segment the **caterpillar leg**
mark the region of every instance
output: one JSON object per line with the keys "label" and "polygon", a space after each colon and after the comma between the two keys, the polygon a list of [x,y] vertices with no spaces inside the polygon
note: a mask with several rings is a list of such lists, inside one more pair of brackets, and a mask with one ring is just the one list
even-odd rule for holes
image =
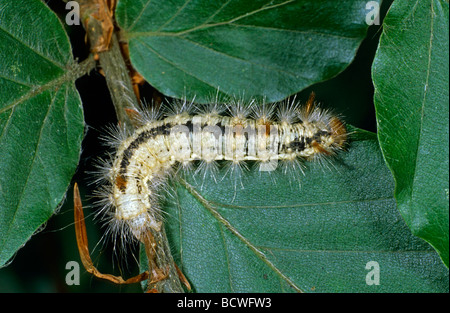
{"label": "caterpillar leg", "polygon": [[101,279],[107,280],[114,283],[119,284],[129,284],[138,283],[145,280],[149,279],[149,273],[146,271],[138,275],[125,280],[120,276],[116,276],[109,274],[103,274],[94,266],[89,253],[87,234],[85,225],[84,220],[84,215],[80,196],[78,187],[75,182],[74,189],[74,212],[75,228],[77,244],[81,260],[85,268],[88,272]]}

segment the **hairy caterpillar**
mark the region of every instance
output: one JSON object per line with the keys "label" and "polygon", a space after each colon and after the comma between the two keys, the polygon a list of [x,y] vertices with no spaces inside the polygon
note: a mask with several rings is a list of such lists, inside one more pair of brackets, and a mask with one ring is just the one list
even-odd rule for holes
{"label": "hairy caterpillar", "polygon": [[255,101],[245,102],[234,99],[230,100],[226,106],[215,103],[199,106],[186,101],[178,101],[168,107],[162,115],[155,112],[139,112],[139,126],[132,135],[122,131],[114,136],[115,155],[102,165],[104,183],[99,191],[102,207],[101,212],[109,227],[109,232],[116,233],[126,240],[135,239],[142,241],[149,227],[157,231],[162,227],[158,199],[159,190],[169,177],[176,173],[176,168],[190,169],[194,161],[201,162],[195,173],[215,173],[218,161],[225,162],[231,173],[239,174],[243,169],[246,161],[258,161],[261,170],[269,171],[275,168],[279,162],[286,164],[294,164],[300,168],[303,161],[314,160],[334,155],[345,147],[347,136],[347,132],[342,120],[328,111],[320,108],[314,101],[313,93],[304,107],[294,100],[277,104],[264,104],[256,105]]}

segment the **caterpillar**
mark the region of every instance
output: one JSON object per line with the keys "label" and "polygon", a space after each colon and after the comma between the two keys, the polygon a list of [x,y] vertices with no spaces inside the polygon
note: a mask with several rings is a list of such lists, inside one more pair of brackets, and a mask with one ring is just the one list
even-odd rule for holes
{"label": "caterpillar", "polygon": [[101,207],[100,213],[108,226],[109,232],[120,235],[126,242],[129,238],[143,241],[142,237],[147,231],[149,227],[157,231],[162,228],[159,198],[161,188],[171,176],[176,175],[180,168],[190,171],[195,161],[200,163],[195,173],[216,172],[218,162],[225,162],[231,173],[239,173],[244,170],[246,162],[253,161],[258,163],[262,171],[271,171],[279,164],[297,164],[301,170],[302,162],[320,160],[324,157],[333,156],[345,148],[348,134],[343,120],[331,112],[320,107],[314,100],[314,94],[312,94],[304,106],[295,100],[272,104],[258,104],[253,100],[247,102],[237,99],[230,99],[225,106],[214,101],[206,105],[198,105],[185,99],[176,101],[167,107],[164,112],[148,111],[140,111],[137,116],[137,127],[132,134],[120,130],[109,139],[116,150],[115,154],[108,160],[101,164],[103,184],[99,192]]}

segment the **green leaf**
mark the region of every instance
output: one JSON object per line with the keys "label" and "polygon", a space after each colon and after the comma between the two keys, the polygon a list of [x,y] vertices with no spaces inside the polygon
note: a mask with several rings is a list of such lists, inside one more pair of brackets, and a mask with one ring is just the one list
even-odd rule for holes
{"label": "green leaf", "polygon": [[313,84],[335,76],[349,65],[366,33],[366,1],[354,0],[339,1],[339,5],[333,0],[322,1],[310,0],[295,1],[291,0],[225,1],[188,1],[184,0],[172,1],[157,0],[145,1],[120,0],[116,10],[116,19],[129,43],[132,64],[152,86],[167,96],[195,98],[197,102],[207,102],[219,89],[222,94],[247,97],[264,97],[270,102],[280,100]]}
{"label": "green leaf", "polygon": [[373,67],[373,77],[375,88],[375,98],[379,141],[386,161],[394,176],[396,184],[395,193],[399,210],[414,234],[426,240],[437,250],[445,264],[449,266],[449,104],[449,8],[448,1],[429,0],[412,2],[408,1],[395,1],[384,22],[383,31]]}
{"label": "green leaf", "polygon": [[71,47],[63,26],[55,14],[41,1],[33,0],[27,1],[26,5],[20,1],[0,0],[0,198],[0,266],[4,265],[27,240],[52,214],[62,200],[77,166],[84,126],[81,102],[75,87],[69,67],[72,63]]}
{"label": "green leaf", "polygon": [[[272,179],[267,172],[250,171],[243,179],[244,189],[235,191],[233,182],[227,177],[215,184],[212,179],[181,180],[174,198],[166,204],[166,229],[172,245],[176,262],[188,279],[196,292],[291,292],[295,291],[314,292],[448,292],[448,272],[435,251],[427,243],[412,235],[396,208],[393,192],[394,184],[391,174],[385,164],[374,133],[358,132],[348,150],[325,168],[315,163],[306,164],[305,175],[300,178],[301,187],[286,176],[278,172],[272,173]],[[371,261],[377,262],[379,266],[379,285],[367,285],[366,278],[373,279]]]}

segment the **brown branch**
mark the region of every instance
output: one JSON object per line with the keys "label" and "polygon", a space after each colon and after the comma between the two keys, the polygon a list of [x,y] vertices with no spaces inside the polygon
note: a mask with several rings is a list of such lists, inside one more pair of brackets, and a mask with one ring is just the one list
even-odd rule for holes
{"label": "brown branch", "polygon": [[80,10],[84,28],[85,28],[90,45],[90,49],[97,59],[104,74],[119,123],[131,130],[133,129],[133,124],[126,112],[126,109],[132,109],[139,107],[137,99],[133,91],[132,83],[124,60],[122,55],[116,33],[114,31],[114,25],[112,7],[103,0],[80,0]]}
{"label": "brown branch", "polygon": [[[98,60],[105,77],[119,123],[130,130],[134,130],[132,115],[127,112],[134,112],[139,106],[138,100],[133,90],[133,84],[123,55],[121,51],[117,34],[114,30],[114,21],[113,17],[115,0],[79,0],[82,21],[91,47],[91,51]],[[144,240],[140,238],[145,248],[148,261],[148,271],[149,279],[147,291],[152,292],[184,292],[182,284],[189,286],[184,276],[179,274],[170,251],[169,244],[163,227],[158,231],[148,227],[148,234]],[[126,283],[131,280],[124,281],[114,276],[99,273],[91,264],[90,258],[82,257],[83,263],[88,271],[98,277],[121,283]],[[80,249],[80,255],[88,256],[87,243],[80,234],[80,241],[78,245],[85,248]],[[142,276],[132,277],[132,282],[137,282]],[[77,229],[82,235],[83,229]]]}

